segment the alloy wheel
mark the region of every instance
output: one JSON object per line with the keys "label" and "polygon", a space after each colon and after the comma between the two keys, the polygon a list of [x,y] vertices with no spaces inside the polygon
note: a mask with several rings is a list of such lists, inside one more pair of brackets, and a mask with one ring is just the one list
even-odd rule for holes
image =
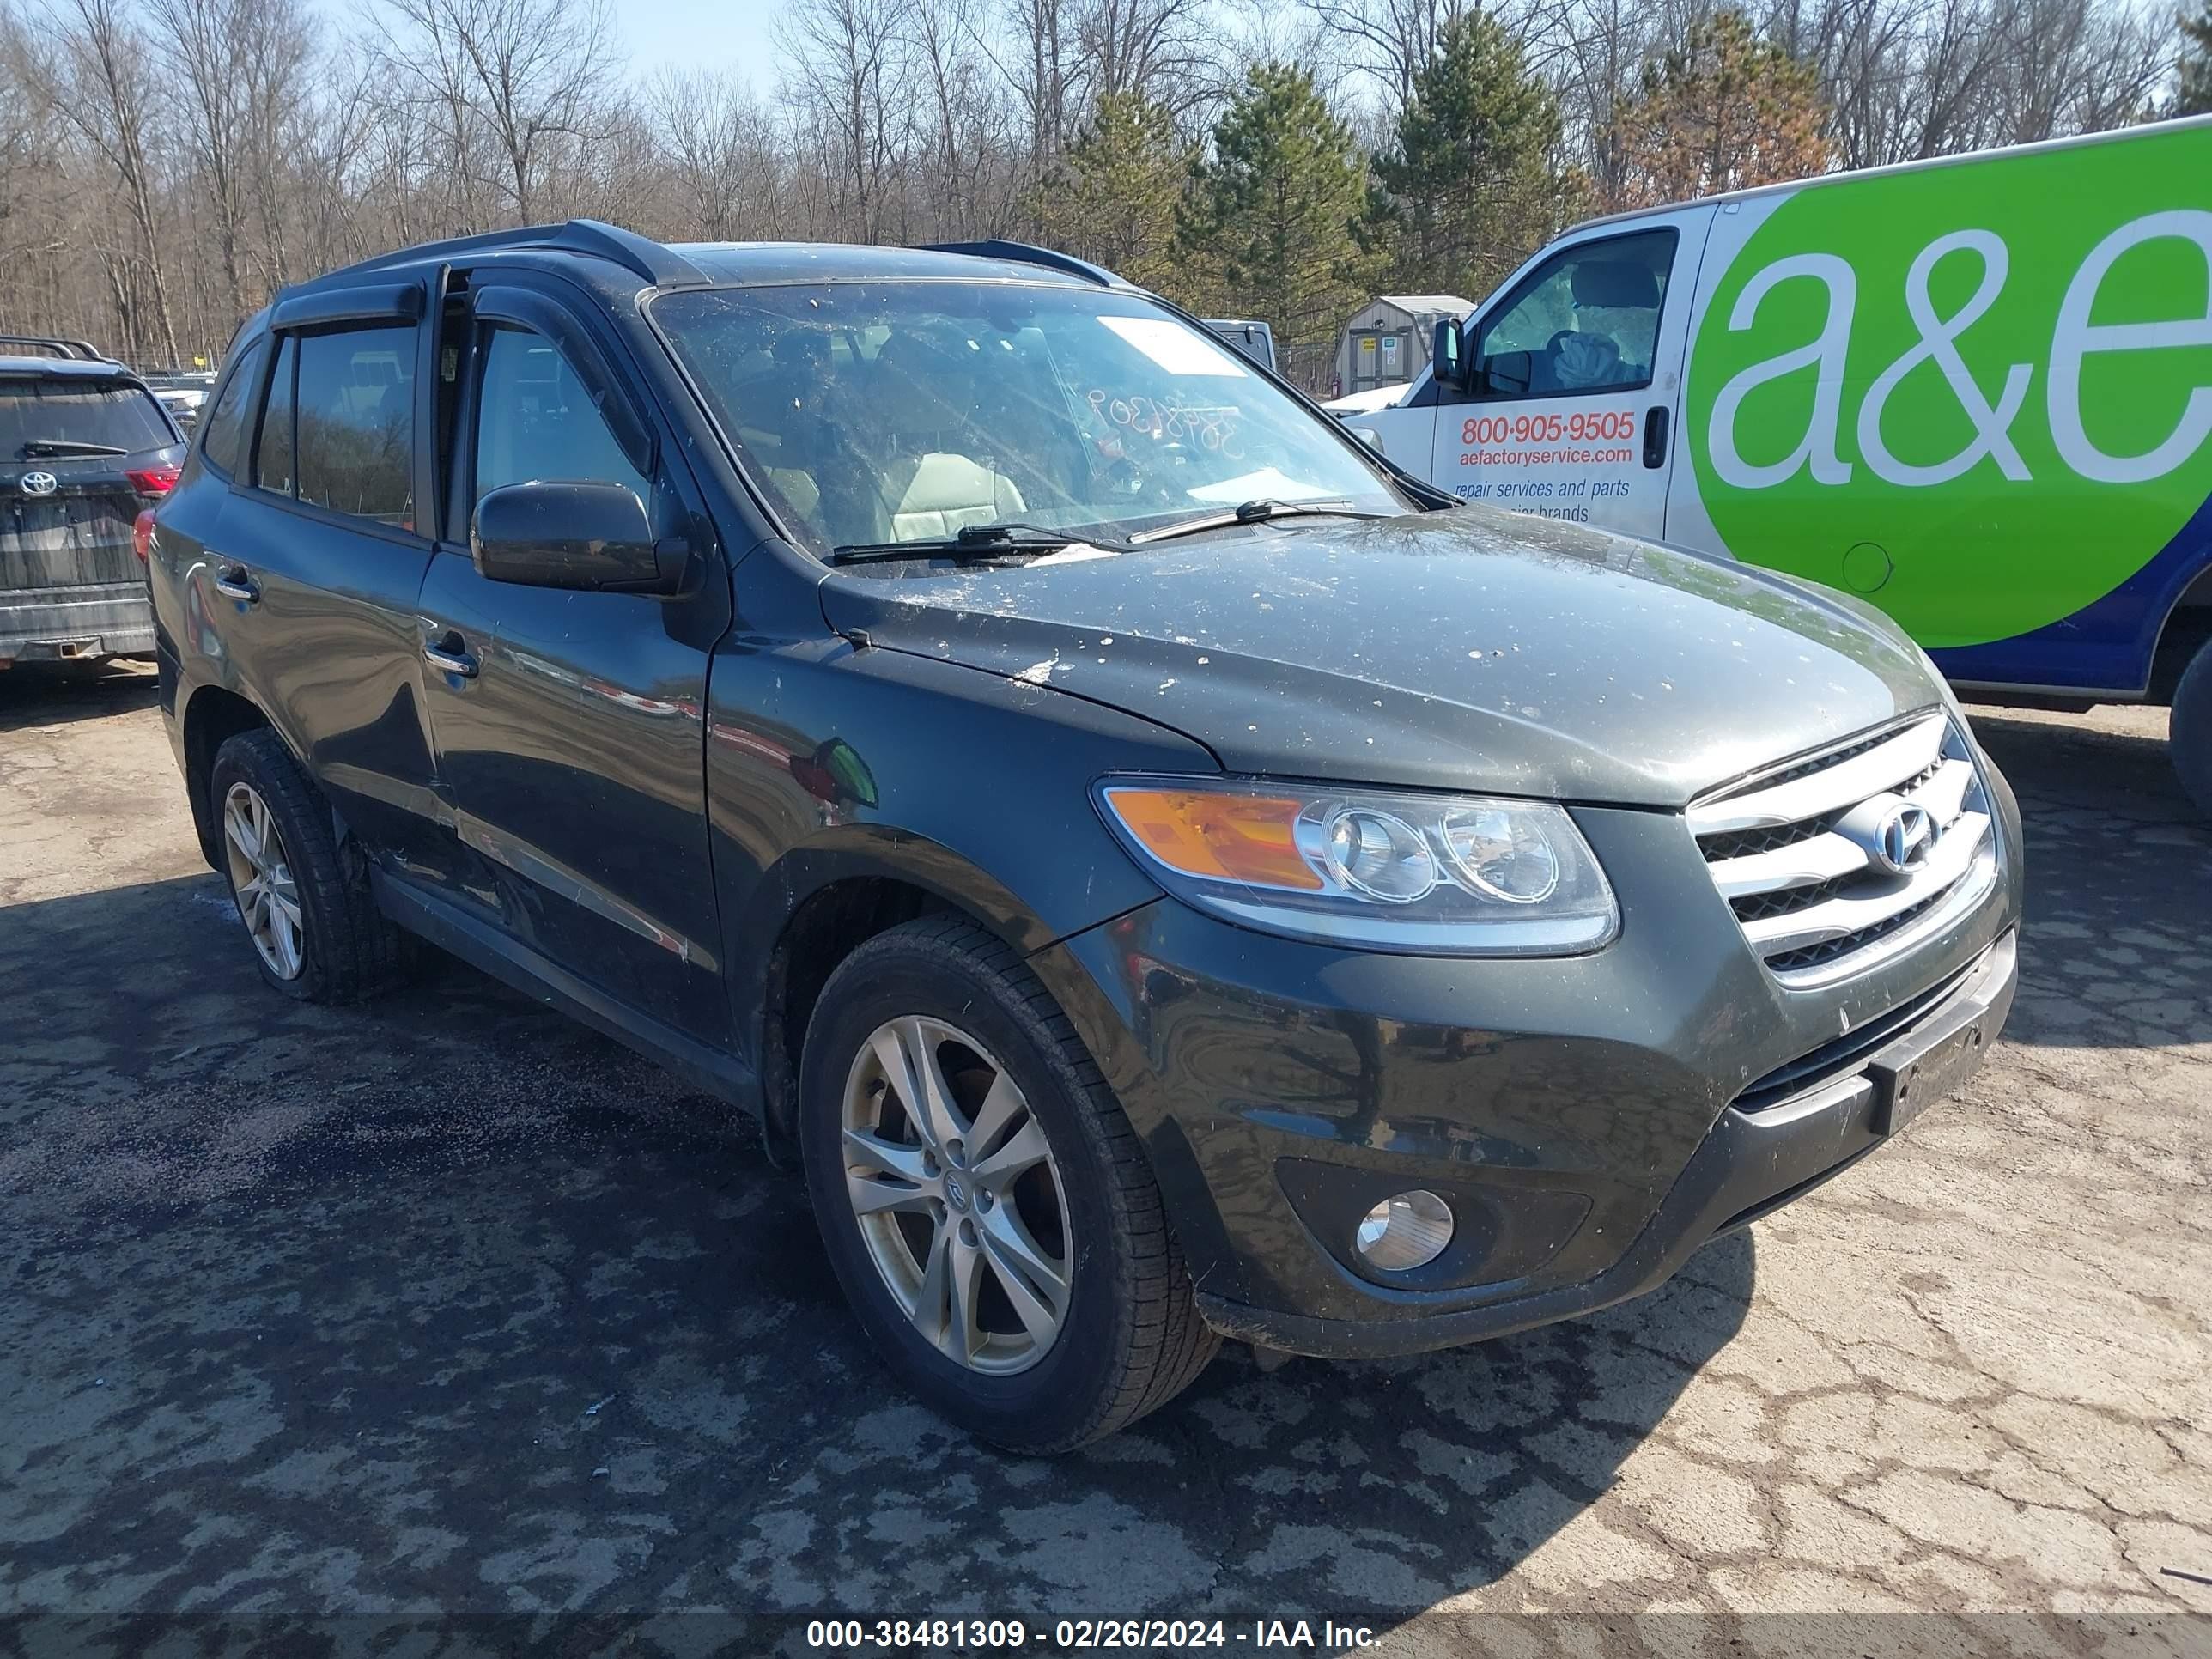
{"label": "alloy wheel", "polygon": [[225,795],[222,818],[228,874],[240,915],[264,965],[281,980],[296,979],[304,966],[304,926],[296,887],[282,839],[265,801],[250,784],[234,782]]}
{"label": "alloy wheel", "polygon": [[1068,1314],[1073,1254],[1064,1182],[1042,1125],[1013,1079],[975,1037],[946,1023],[923,1016],[886,1021],[863,1043],[848,1074],[841,1125],[846,1190],[868,1252],[888,1288],[922,1338],[966,1370],[995,1376],[1020,1372],[1040,1362],[1061,1331]]}

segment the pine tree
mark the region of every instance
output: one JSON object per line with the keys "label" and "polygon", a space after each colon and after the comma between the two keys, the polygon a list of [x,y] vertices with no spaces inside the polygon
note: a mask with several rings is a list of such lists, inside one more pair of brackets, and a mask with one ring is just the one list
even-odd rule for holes
{"label": "pine tree", "polygon": [[1331,111],[1308,73],[1293,66],[1268,63],[1254,68],[1214,127],[1211,156],[1201,155],[1193,167],[1193,199],[1179,216],[1178,246],[1190,282],[1204,287],[1209,308],[1268,320],[1283,344],[1329,342],[1370,292],[1376,264],[1353,232],[1364,208],[1364,161],[1350,131]]}
{"label": "pine tree", "polygon": [[1167,112],[1132,91],[1103,94],[1052,177],[1036,193],[1036,217],[1053,246],[1107,267],[1139,286],[1176,296],[1180,284],[1174,241],[1190,171],[1189,154]]}
{"label": "pine tree", "polygon": [[2182,115],[2212,112],[2212,0],[2202,0],[2200,10],[2193,20],[2185,14],[2176,18],[2185,43],[2179,63],[2179,82],[2174,112]]}
{"label": "pine tree", "polygon": [[1449,22],[1439,37],[1436,52],[1414,77],[1411,99],[1397,120],[1395,146],[1376,157],[1370,236],[1389,253],[1393,283],[1405,291],[1482,295],[1556,231],[1578,194],[1554,163],[1562,124],[1556,97],[1528,68],[1521,49],[1494,17],[1477,11]]}
{"label": "pine tree", "polygon": [[1810,176],[1825,170],[1828,155],[1823,128],[1826,113],[1814,65],[1792,57],[1781,45],[1760,39],[1741,11],[1721,10],[1658,63],[1646,65],[1640,90],[1622,114],[1631,191],[1641,203],[1660,203]]}

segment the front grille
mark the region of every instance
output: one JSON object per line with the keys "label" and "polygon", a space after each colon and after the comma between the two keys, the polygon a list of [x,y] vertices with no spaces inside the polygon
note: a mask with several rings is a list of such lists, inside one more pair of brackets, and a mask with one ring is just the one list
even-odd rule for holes
{"label": "front grille", "polygon": [[1802,1097],[1827,1084],[1860,1072],[1870,1054],[1955,990],[1975,969],[1970,964],[1856,1028],[1772,1070],[1750,1085],[1731,1103],[1737,1110],[1753,1114]]}
{"label": "front grille", "polygon": [[[1763,774],[1692,805],[1688,819],[1714,881],[1768,969],[1792,988],[1807,988],[1859,973],[1907,946],[1918,932],[1978,902],[1994,879],[1996,852],[1990,803],[1965,738],[1945,714],[1929,714]],[[1932,830],[1932,839],[1911,836],[1913,829]]]}

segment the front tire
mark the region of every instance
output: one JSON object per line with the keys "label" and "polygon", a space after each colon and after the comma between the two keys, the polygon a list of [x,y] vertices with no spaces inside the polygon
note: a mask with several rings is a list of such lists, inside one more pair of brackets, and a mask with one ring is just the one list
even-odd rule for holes
{"label": "front tire", "polygon": [[275,732],[264,728],[233,735],[219,748],[210,776],[210,798],[221,842],[222,866],[264,981],[283,994],[304,1002],[341,1003],[360,1000],[400,978],[410,954],[406,937],[375,908],[359,850],[337,847],[331,813],[319,792]]}
{"label": "front tire", "polygon": [[2202,816],[2212,818],[2212,641],[2199,646],[2175,688],[2170,708],[2169,751],[2170,761],[2185,790]]}
{"label": "front tire", "polygon": [[1055,1453],[1108,1435],[1171,1399],[1199,1375],[1219,1345],[1196,1312],[1188,1274],[1138,1138],[1066,1018],[1013,949],[963,918],[923,918],[869,939],[835,971],[818,999],[801,1055],[801,1146],[812,1203],[833,1267],[857,1316],[896,1375],[934,1409],[987,1440],[1020,1452]]}

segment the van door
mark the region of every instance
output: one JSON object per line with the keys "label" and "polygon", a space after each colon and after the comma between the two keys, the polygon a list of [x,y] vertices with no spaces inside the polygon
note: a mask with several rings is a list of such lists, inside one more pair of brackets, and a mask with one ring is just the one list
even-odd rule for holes
{"label": "van door", "polygon": [[1597,229],[1547,251],[1470,319],[1463,337],[1462,361],[1471,366],[1465,388],[1439,387],[1430,477],[1461,498],[1661,540],[1665,536],[1667,486],[1673,462],[1690,301],[1712,210],[1696,208]]}

